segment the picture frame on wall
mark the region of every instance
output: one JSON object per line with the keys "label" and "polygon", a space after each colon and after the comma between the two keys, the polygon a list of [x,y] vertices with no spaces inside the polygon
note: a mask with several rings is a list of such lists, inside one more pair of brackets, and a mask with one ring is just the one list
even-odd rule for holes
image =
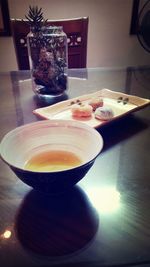
{"label": "picture frame on wall", "polygon": [[0,0],[0,36],[9,36],[11,35],[10,20],[8,5],[8,1],[6,0]]}

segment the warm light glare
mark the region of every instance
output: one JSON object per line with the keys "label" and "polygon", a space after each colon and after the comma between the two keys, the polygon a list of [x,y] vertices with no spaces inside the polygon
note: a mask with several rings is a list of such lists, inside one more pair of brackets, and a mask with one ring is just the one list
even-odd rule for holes
{"label": "warm light glare", "polygon": [[11,237],[11,231],[10,230],[6,230],[3,235],[3,237],[7,239]]}
{"label": "warm light glare", "polygon": [[26,81],[31,81],[31,79],[22,79],[24,80],[19,80],[19,83],[22,83]]}
{"label": "warm light glare", "polygon": [[119,208],[120,204],[120,193],[113,187],[103,187],[99,188],[91,188],[88,190],[88,194],[90,199],[92,203],[99,212],[108,213],[110,213],[115,211]]}

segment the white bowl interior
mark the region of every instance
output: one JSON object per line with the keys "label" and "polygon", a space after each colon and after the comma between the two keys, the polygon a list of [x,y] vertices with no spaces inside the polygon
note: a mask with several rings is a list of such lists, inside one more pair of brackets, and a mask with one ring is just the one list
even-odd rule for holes
{"label": "white bowl interior", "polygon": [[63,150],[67,151],[72,152],[81,158],[83,164],[88,162],[97,156],[100,152],[103,146],[103,141],[101,135],[94,129],[88,126],[83,123],[73,121],[57,120],[46,120],[28,124],[17,128],[5,135],[1,142],[1,156],[7,163],[11,165],[22,169],[26,161],[28,160],[34,155],[44,151],[55,150]]}

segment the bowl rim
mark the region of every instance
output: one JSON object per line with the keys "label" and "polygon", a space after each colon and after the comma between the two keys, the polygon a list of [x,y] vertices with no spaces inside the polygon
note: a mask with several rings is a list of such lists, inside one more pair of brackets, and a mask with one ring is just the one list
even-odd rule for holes
{"label": "bowl rim", "polygon": [[[0,158],[8,165],[12,168],[14,168],[20,171],[30,173],[42,173],[46,174],[51,173],[60,173],[68,171],[82,168],[87,165],[91,163],[89,162],[95,161],[95,160],[103,149],[104,143],[103,139],[100,133],[94,128],[82,122],[69,120],[64,120],[57,119],[53,120],[45,120],[28,123],[17,127],[11,130],[4,135],[0,143]],[[34,171],[25,169],[12,164],[8,161],[5,158],[1,153],[3,145],[7,139],[8,138],[13,134],[18,133],[24,129],[29,127],[33,125],[38,126],[46,125],[50,126],[48,127],[55,126],[59,127],[61,124],[62,128],[63,126],[80,128],[85,129],[94,134],[99,140],[99,152],[91,159],[86,162],[74,167],[68,169],[55,171]]]}

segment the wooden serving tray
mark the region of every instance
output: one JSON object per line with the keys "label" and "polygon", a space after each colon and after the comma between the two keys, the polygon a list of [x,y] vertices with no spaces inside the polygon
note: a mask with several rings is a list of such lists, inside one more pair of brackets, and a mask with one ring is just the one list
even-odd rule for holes
{"label": "wooden serving tray", "polygon": [[[136,111],[145,107],[150,104],[150,100],[148,99],[138,97],[133,95],[129,95],[119,92],[109,90],[110,89],[105,89],[105,88],[101,90],[90,94],[84,95],[74,98],[57,103],[43,108],[39,108],[34,110],[33,113],[45,119],[61,119],[78,120],[84,122],[92,127],[97,128],[101,126],[101,125],[105,123],[109,123],[110,121],[115,120],[128,114]],[[112,119],[108,121],[104,121],[102,120],[96,119],[93,112],[92,116],[87,118],[76,118],[72,117],[71,109],[72,105],[72,102],[77,102],[75,101],[79,100],[84,103],[88,103],[93,97],[98,97],[103,98],[104,105],[110,107],[113,111],[114,115]]]}

